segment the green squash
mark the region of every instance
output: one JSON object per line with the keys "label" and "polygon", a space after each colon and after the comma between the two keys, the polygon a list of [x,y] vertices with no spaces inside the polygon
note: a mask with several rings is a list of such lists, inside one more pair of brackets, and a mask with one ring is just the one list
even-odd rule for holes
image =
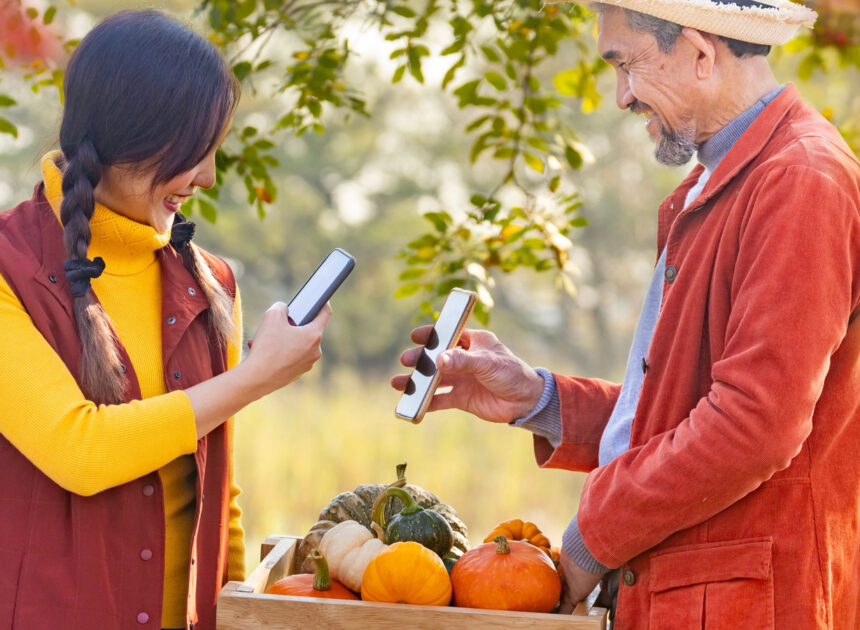
{"label": "green squash", "polygon": [[430,549],[442,557],[450,551],[454,543],[454,533],[449,523],[440,513],[422,508],[404,488],[390,487],[387,491],[388,496],[399,498],[404,507],[387,524],[385,531],[388,544],[403,541],[415,541]]}

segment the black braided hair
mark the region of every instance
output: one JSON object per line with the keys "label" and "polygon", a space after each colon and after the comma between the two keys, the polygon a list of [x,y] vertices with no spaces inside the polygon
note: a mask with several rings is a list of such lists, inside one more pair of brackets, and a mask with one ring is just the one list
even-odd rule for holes
{"label": "black braided hair", "polygon": [[68,259],[64,265],[74,301],[74,310],[82,352],[80,369],[82,389],[88,398],[99,403],[114,404],[122,402],[126,381],[122,368],[117,342],[108,317],[102,306],[94,299],[90,287],[90,280],[99,276],[104,269],[103,259],[88,260],[87,253],[91,238],[90,220],[95,208],[94,190],[101,177],[101,165],[98,154],[92,142],[85,136],[79,140],[76,147],[64,147],[65,165],[62,182],[63,198],[60,215],[64,228],[63,240]]}

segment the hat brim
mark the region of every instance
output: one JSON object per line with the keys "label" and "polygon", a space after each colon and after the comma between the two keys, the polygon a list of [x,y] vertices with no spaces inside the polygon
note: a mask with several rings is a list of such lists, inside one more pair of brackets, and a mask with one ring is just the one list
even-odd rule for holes
{"label": "hat brim", "polygon": [[[718,2],[711,0],[600,0],[601,4],[629,9],[702,31],[754,44],[781,45],[791,40],[802,26],[812,28],[818,16],[816,12],[802,5],[786,0],[759,0],[758,4],[768,6],[741,7],[728,1]],[[569,3],[592,4],[580,0],[545,0],[549,3]]]}

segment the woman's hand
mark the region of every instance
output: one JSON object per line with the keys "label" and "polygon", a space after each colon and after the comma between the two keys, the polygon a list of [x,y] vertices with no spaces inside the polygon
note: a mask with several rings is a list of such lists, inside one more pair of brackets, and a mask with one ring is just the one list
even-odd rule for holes
{"label": "woman's hand", "polygon": [[244,361],[245,367],[251,374],[256,374],[261,386],[269,390],[268,393],[292,382],[311,369],[321,355],[321,342],[324,331],[332,312],[330,305],[326,304],[314,320],[305,326],[296,326],[290,323],[288,316],[288,306],[282,302],[276,302],[265,313],[253,339],[247,343],[250,350]]}
{"label": "woman's hand", "polygon": [[312,322],[302,327],[289,324],[287,304],[279,302],[272,305],[264,315],[253,340],[249,343],[250,351],[247,357],[234,368],[185,390],[194,411],[198,437],[203,436],[250,403],[292,382],[311,369],[321,355],[321,339],[332,312],[330,306],[326,305]]}
{"label": "woman's hand", "polygon": [[[460,338],[459,347],[441,353],[437,359],[437,366],[441,374],[439,388],[452,386],[451,392],[435,394],[427,411],[456,408],[466,411],[490,422],[508,422],[527,415],[538,403],[544,387],[544,380],[536,371],[514,355],[491,332],[465,329]],[[411,348],[401,355],[401,363],[407,367],[415,367],[433,327],[428,325],[412,330],[411,339],[422,347]],[[391,379],[391,386],[403,392],[409,380],[409,375],[399,375]]]}

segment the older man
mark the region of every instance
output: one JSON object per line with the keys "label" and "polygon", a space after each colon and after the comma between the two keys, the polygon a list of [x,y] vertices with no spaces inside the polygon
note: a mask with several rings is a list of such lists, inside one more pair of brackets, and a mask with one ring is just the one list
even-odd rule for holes
{"label": "older man", "polygon": [[[617,106],[644,116],[660,162],[680,166],[696,155],[700,163],[659,208],[656,268],[635,335],[623,384],[553,374],[524,365],[487,331],[465,331],[460,348],[442,354],[437,363],[450,393],[436,395],[430,409],[460,408],[487,420],[524,426],[534,433],[538,464],[590,472],[577,513],[563,536],[564,610],[588,594],[602,578],[604,593],[617,598],[616,629],[858,629],[860,570],[860,166],[835,129],[801,100],[794,85],[779,86],[765,58],[770,46],[786,42],[800,24],[812,25],[815,13],[787,0],[617,0],[599,5],[599,52],[617,72]],[[414,366],[422,349],[413,347],[402,355],[403,365]],[[412,332],[415,343],[425,343],[429,326]],[[392,378],[394,388],[404,389],[408,376]]]}

